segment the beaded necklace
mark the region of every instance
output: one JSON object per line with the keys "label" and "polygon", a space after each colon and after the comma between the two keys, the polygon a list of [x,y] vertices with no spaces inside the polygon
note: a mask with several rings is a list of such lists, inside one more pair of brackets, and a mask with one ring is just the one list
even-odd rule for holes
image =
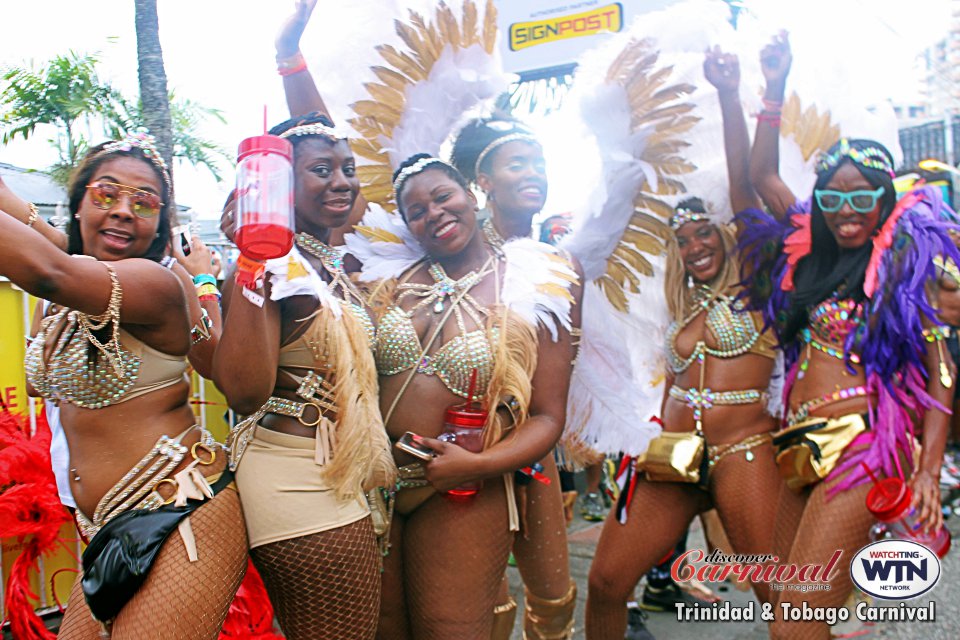
{"label": "beaded necklace", "polygon": [[494,226],[492,218],[488,218],[481,223],[481,229],[484,235],[486,243],[494,250],[495,255],[499,258],[504,258],[503,247],[506,241]]}
{"label": "beaded necklace", "polygon": [[431,262],[428,271],[434,281],[433,285],[405,282],[397,286],[400,292],[397,301],[398,307],[401,300],[408,295],[421,298],[405,315],[410,318],[421,308],[433,304],[433,313],[443,314],[445,301],[448,297],[454,306],[453,311],[462,332],[466,332],[461,311],[465,311],[478,326],[484,326],[483,320],[488,314],[485,308],[470,295],[469,291],[494,270],[490,266],[493,260],[491,256],[478,271],[472,270],[458,280],[451,279],[440,264]]}
{"label": "beaded necklace", "polygon": [[363,308],[366,302],[346,273],[343,267],[343,258],[341,254],[326,244],[311,235],[301,231],[296,237],[296,242],[299,247],[320,260],[322,265],[332,278],[329,285],[332,291],[347,303],[356,304]]}

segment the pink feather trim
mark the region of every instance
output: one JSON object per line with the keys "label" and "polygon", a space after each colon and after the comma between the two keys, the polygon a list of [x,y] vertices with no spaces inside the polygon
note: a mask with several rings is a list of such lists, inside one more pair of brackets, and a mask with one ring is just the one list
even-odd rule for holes
{"label": "pink feather trim", "polygon": [[786,291],[794,291],[794,282],[793,278],[799,261],[810,253],[812,244],[811,225],[811,218],[809,214],[793,214],[790,219],[796,231],[788,235],[784,242],[784,252],[787,257],[787,267],[781,282],[781,290]]}
{"label": "pink feather trim", "polygon": [[919,191],[915,190],[902,197],[881,229],[875,236],[873,240],[873,247],[865,277],[864,286],[864,292],[867,297],[871,297],[876,290],[879,267],[885,251],[891,246],[894,232],[899,219],[905,211],[913,207],[920,199]]}

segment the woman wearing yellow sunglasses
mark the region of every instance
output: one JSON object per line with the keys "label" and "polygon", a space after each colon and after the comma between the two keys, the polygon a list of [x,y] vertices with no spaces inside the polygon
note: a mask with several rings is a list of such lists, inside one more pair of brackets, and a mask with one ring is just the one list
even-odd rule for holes
{"label": "woman wearing yellow sunglasses", "polygon": [[76,170],[68,190],[70,214],[65,253],[53,234],[33,230],[40,225],[32,211],[25,222],[0,214],[0,273],[25,290],[52,302],[27,353],[26,370],[31,391],[58,403],[70,454],[70,487],[77,504],[77,523],[89,544],[60,629],[60,638],[94,638],[105,631],[132,638],[155,636],[158,628],[171,638],[216,638],[246,565],[246,535],[238,501],[221,447],[197,423],[189,404],[190,384],[185,374],[191,342],[190,315],[181,280],[167,267],[173,207],[169,174],[149,135],[137,134],[93,147]]}

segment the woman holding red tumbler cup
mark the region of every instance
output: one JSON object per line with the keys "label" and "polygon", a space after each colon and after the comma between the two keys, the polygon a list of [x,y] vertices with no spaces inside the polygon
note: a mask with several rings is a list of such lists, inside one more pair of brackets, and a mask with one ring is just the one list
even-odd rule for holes
{"label": "woman holding red tumbler cup", "polygon": [[327,245],[331,229],[344,224],[359,194],[354,159],[348,144],[325,115],[313,114],[288,120],[271,130],[270,150],[292,145],[294,224],[293,247],[287,255],[260,263],[249,261],[248,276],[226,285],[224,301],[224,331],[214,361],[214,377],[233,410],[248,417],[230,432],[231,459],[248,528],[250,555],[263,580],[286,638],[374,638],[380,601],[380,549],[377,544],[376,513],[372,515],[365,493],[392,485],[395,472],[377,405],[376,371],[370,349],[374,328],[363,299],[345,272],[341,254]]}

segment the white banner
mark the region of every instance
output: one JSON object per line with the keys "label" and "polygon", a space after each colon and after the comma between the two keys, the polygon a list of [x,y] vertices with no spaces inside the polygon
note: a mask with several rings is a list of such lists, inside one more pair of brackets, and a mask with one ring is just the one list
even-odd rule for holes
{"label": "white banner", "polygon": [[637,15],[668,6],[673,0],[552,0],[502,0],[497,3],[499,29],[501,34],[501,51],[505,69],[509,72],[518,73],[570,64],[576,61],[582,52],[596,46],[605,38],[624,29]]}

